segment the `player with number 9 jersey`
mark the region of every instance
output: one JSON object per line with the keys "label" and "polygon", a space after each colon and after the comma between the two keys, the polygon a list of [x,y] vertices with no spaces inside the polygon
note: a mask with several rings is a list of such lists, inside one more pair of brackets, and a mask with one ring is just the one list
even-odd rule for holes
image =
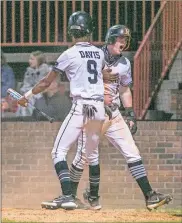
{"label": "player with number 9 jersey", "polygon": [[83,128],[87,138],[87,140],[85,147],[86,155],[89,165],[89,172],[90,194],[89,200],[97,201],[99,197],[100,169],[98,151],[98,147],[102,126],[105,119],[104,96],[104,88],[102,70],[104,66],[104,54],[102,50],[94,46],[90,42],[90,36],[93,30],[92,19],[90,15],[82,10],[74,13],[70,16],[68,23],[68,31],[73,40],[74,46],[73,46],[60,55],[52,69],[48,74],[35,85],[32,89],[25,93],[17,102],[22,106],[26,106],[31,97],[46,90],[51,84],[57,76],[65,72],[70,82],[70,92],[73,99],[72,107],[63,122],[58,132],[51,155],[60,184],[62,194],[56,198],[52,200],[42,202],[41,205],[43,208],[50,209],[64,208],[65,209],[75,209],[77,206],[75,199],[72,195],[69,170],[67,162],[67,154],[74,142],[76,142]]}
{"label": "player with number 9 jersey", "polygon": [[73,99],[73,104],[71,109],[62,124],[57,135],[52,152],[52,157],[54,165],[62,190],[62,195],[61,195],[54,199],[49,201],[44,201],[40,204],[43,208],[50,209],[64,208],[65,209],[75,209],[77,206],[75,199],[72,195],[69,168],[66,160],[67,154],[74,142],[76,142],[83,128],[85,129],[87,140],[85,148],[87,158],[89,165],[89,171],[90,195],[89,199],[98,200],[99,196],[99,180],[95,183],[95,178],[100,179],[100,169],[98,151],[98,147],[100,135],[103,123],[105,119],[104,98],[104,88],[102,70],[104,66],[104,54],[102,50],[94,46],[90,42],[90,36],[93,28],[92,25],[92,19],[88,13],[81,11],[79,11],[72,14],[69,19],[68,26],[68,30],[73,39],[74,45],[59,56],[48,77],[46,83],[51,77],[51,81],[55,76],[65,72],[70,82],[70,95]]}
{"label": "player with number 9 jersey", "polygon": [[65,72],[70,82],[70,95],[73,99],[78,97],[85,98],[91,98],[96,99],[98,98],[103,99],[104,94],[103,77],[102,72],[101,72],[104,65],[104,54],[102,50],[94,46],[90,43],[86,42],[78,42],[74,46],[67,50],[58,58],[56,63],[53,69],[56,70]]}

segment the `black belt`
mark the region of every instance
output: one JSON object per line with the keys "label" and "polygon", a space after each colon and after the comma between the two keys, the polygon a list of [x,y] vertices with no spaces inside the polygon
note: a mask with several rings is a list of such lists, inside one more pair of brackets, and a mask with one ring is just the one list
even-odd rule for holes
{"label": "black belt", "polygon": [[91,100],[103,102],[104,100],[105,99],[97,98],[82,98],[80,99],[87,100]]}
{"label": "black belt", "polygon": [[74,102],[76,100],[92,100],[97,101],[104,102],[104,99],[102,98],[89,98],[77,97],[73,97]]}

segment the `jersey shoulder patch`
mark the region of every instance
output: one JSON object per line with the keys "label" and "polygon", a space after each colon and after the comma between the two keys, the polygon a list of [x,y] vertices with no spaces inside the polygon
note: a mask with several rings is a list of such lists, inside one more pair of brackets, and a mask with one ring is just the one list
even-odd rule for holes
{"label": "jersey shoulder patch", "polygon": [[119,61],[121,64],[126,65],[127,63],[127,58],[126,58],[123,56],[122,55]]}

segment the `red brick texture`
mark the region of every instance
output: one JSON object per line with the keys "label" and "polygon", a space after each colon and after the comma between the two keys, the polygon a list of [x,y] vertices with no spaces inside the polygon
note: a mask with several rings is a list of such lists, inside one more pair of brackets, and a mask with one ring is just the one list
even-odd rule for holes
{"label": "red brick texture", "polygon": [[[60,125],[60,123],[51,124],[46,122],[32,123],[34,122],[22,122],[18,123],[2,122],[2,207],[27,208],[39,208],[40,204],[43,200],[52,199],[60,194],[60,185],[53,167],[51,156],[51,152],[54,140]],[[145,122],[138,122],[138,131],[135,137],[136,142],[139,147],[148,175],[151,184],[153,188],[163,193],[172,193],[174,197],[174,201],[168,206],[169,208],[182,206],[182,137],[182,122]],[[125,161],[118,151],[104,138],[100,144],[101,181],[100,191],[101,201],[104,207],[109,208],[144,208],[145,204],[143,196],[135,181],[134,181],[129,172]],[[86,166],[79,188],[79,196],[81,197],[82,191],[88,184],[88,169]],[[70,151],[68,155],[68,163],[70,164],[75,154],[75,145]]]}

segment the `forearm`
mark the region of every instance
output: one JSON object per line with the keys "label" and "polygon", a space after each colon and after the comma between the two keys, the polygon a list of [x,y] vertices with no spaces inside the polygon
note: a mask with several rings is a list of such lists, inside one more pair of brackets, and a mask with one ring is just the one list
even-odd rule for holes
{"label": "forearm", "polygon": [[120,94],[120,97],[122,102],[125,109],[124,113],[122,113],[123,118],[124,116],[125,121],[129,128],[132,135],[134,135],[135,134],[137,130],[137,126],[136,117],[132,107],[133,107],[132,102],[132,95],[131,91],[129,87],[124,87],[126,88],[122,88],[122,90]]}
{"label": "forearm", "polygon": [[25,96],[27,99],[33,96],[34,95],[38,94],[46,90],[50,85],[55,78],[56,78],[57,74],[55,71],[52,71],[49,73],[42,79],[29,91],[25,94]]}
{"label": "forearm", "polygon": [[133,106],[132,99],[132,95],[131,91],[129,87],[122,87],[122,89],[120,91],[120,96],[122,103],[124,107],[124,108],[128,108]]}
{"label": "forearm", "polygon": [[44,91],[49,87],[51,83],[50,82],[45,79],[47,78],[44,78],[40,80],[39,83],[36,84],[32,89],[32,93],[35,95],[40,93]]}

